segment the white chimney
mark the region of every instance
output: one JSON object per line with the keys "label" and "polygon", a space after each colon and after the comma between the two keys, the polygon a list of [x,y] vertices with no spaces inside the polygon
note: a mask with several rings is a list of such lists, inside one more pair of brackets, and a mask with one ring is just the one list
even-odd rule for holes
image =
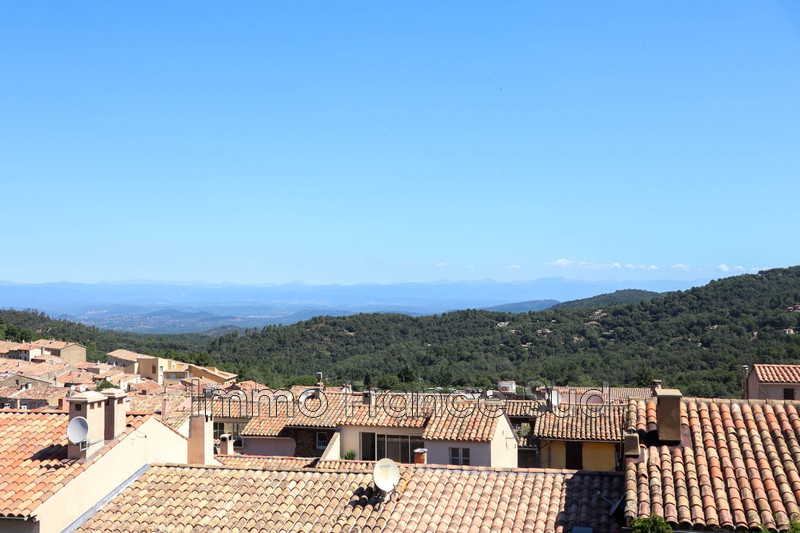
{"label": "white chimney", "polygon": [[233,438],[231,434],[224,434],[220,436],[220,455],[234,455],[234,442]]}
{"label": "white chimney", "polygon": [[69,404],[69,422],[78,417],[86,419],[88,426],[88,432],[84,442],[76,444],[68,443],[68,455],[69,459],[81,461],[85,460],[101,449],[104,445],[105,439],[105,412],[104,405],[106,397],[101,393],[93,391],[74,393],[68,400]]}

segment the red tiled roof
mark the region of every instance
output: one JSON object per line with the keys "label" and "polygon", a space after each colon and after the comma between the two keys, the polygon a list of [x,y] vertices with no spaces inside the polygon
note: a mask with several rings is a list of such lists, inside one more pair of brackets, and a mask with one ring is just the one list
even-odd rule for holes
{"label": "red tiled roof", "polygon": [[387,503],[373,484],[371,469],[351,468],[321,469],[284,469],[156,465],[124,490],[81,527],[80,532],[122,532],[160,528],[164,530],[230,531],[399,532],[546,532],[567,533],[576,525],[592,526],[597,533],[618,531],[619,527],[608,514],[610,506],[603,497],[615,502],[623,493],[623,477],[618,474],[560,471],[420,466],[403,468],[395,495]]}
{"label": "red tiled roof", "polygon": [[315,467],[320,458],[273,456],[233,455],[215,455],[216,459],[225,466],[231,466],[255,469],[266,469],[270,470],[287,469],[303,469]]}
{"label": "red tiled roof", "polygon": [[44,387],[40,386],[21,390],[13,397],[22,400],[50,400],[63,397],[66,397],[69,392],[69,388],[59,387]]}
{"label": "red tiled roof", "polygon": [[117,442],[139,427],[148,417],[128,417],[128,427],[120,437],[85,463],[67,460],[67,445],[66,430],[69,419],[68,414],[59,412],[0,411],[0,516],[29,517],[35,509],[103,455]]}
{"label": "red tiled roof", "polygon": [[[326,393],[323,400],[311,398],[296,402],[291,416],[287,416],[286,403],[273,404],[271,410],[265,402],[261,406],[261,414],[250,419],[241,434],[245,436],[280,436],[290,427],[314,427],[335,428],[345,426],[358,426],[392,428],[413,428],[423,430],[423,438],[430,440],[473,441],[483,442],[491,440],[495,432],[497,419],[484,413],[475,403],[463,403],[458,407],[427,408],[423,413],[412,409],[411,404],[403,404],[403,397],[383,402],[380,396],[373,408],[363,404],[360,397],[339,393]],[[226,408],[225,413],[236,415],[244,409],[244,405],[234,400]],[[223,412],[222,408],[215,407],[214,413]]]}
{"label": "red tiled roof", "polygon": [[786,364],[753,364],[759,382],[764,383],[800,383],[800,365]]}
{"label": "red tiled roof", "polygon": [[56,379],[58,383],[67,384],[83,384],[90,385],[94,383],[94,377],[97,375],[92,373],[79,371],[70,371],[72,372],[67,372],[57,377]]}
{"label": "red tiled roof", "polygon": [[626,499],[625,516],[628,520],[655,514],[682,528],[759,528],[762,524],[769,529],[787,530],[790,518],[800,518],[800,441],[800,403],[686,398],[681,403],[682,444],[673,446],[661,445],[657,439],[657,424],[655,402],[635,402],[628,412],[628,427],[637,430],[647,446],[647,460],[643,462],[629,461],[626,467]]}
{"label": "red tiled roof", "polygon": [[145,413],[161,413],[163,406],[163,400],[168,398],[170,412],[188,409],[190,406],[190,397],[187,395],[129,395],[128,397],[130,400],[128,409],[130,412]]}
{"label": "red tiled roof", "polygon": [[553,387],[560,393],[562,402],[567,403],[600,403],[601,400],[605,403],[627,404],[629,398],[648,398],[652,396],[651,388],[634,387],[577,387],[565,386],[567,387]]}
{"label": "red tiled roof", "polygon": [[20,388],[16,386],[0,386],[0,399],[5,398],[11,398],[20,391]]}
{"label": "red tiled roof", "polygon": [[534,437],[547,439],[558,440],[598,441],[622,441],[623,435],[623,419],[628,407],[620,405],[590,405],[575,405],[543,414],[537,418],[531,433]]}
{"label": "red tiled roof", "polygon": [[163,387],[151,379],[144,379],[138,383],[131,383],[130,387],[128,387],[128,391],[132,394],[140,394],[143,392],[147,394],[160,394],[164,391],[164,387]]}

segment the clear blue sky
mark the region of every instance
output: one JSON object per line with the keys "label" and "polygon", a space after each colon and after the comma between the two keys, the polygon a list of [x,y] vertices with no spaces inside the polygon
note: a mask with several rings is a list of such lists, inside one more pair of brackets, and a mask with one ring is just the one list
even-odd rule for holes
{"label": "clear blue sky", "polygon": [[344,283],[482,279],[515,280],[557,275],[586,279],[695,279],[800,263],[800,8],[795,2],[286,2],[69,2],[3,2],[0,7],[0,197],[3,207],[1,280],[20,282],[129,280]]}

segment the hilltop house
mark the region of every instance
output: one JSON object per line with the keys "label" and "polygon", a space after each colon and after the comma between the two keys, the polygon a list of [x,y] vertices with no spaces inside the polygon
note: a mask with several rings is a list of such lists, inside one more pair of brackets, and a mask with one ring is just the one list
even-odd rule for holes
{"label": "hilltop house", "polygon": [[747,376],[745,396],[748,399],[782,399],[789,400],[800,399],[800,365],[792,364],[754,364]]}

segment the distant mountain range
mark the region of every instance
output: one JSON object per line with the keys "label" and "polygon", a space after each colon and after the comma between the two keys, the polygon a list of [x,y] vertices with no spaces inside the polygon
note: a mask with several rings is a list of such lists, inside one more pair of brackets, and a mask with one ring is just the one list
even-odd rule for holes
{"label": "distant mountain range", "polygon": [[37,309],[53,316],[103,328],[148,333],[177,333],[202,332],[226,326],[242,328],[259,328],[271,324],[290,324],[320,315],[337,316],[377,312],[399,313],[414,316],[437,314],[460,309],[485,309],[518,312],[536,311],[564,302],[635,287],[640,290],[660,292],[685,289],[703,284],[708,280],[684,281],[665,280],[634,282],[606,281],[594,282],[553,277],[521,282],[498,282],[490,280],[452,282],[340,285],[309,285],[298,283],[278,285],[192,284],[135,281],[131,282],[84,284],[65,282],[37,284],[0,283],[0,308]]}

